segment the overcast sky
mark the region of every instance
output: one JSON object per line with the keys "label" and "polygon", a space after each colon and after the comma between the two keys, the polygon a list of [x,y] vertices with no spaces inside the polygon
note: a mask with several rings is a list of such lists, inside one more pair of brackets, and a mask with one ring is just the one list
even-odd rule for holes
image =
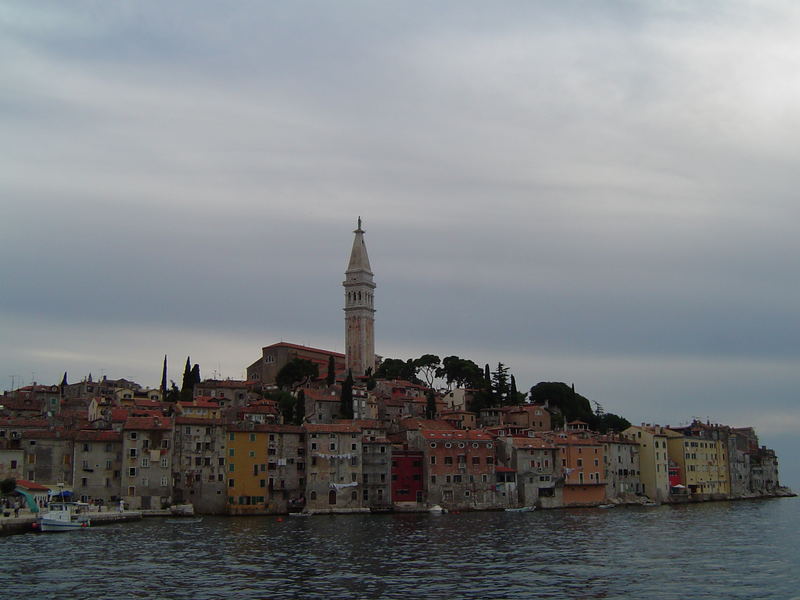
{"label": "overcast sky", "polygon": [[0,4],[0,360],[3,389],[22,382],[57,383],[65,370],[71,381],[104,374],[156,386],[165,352],[176,380],[189,353],[205,375],[239,378],[265,345],[283,340],[343,351],[343,277],[357,217],[362,216],[376,284],[376,350],[384,356],[406,358],[429,352],[509,365],[522,389],[541,381],[574,382],[579,392],[632,421],[676,424],[696,417],[738,426],[751,424],[781,455],[784,482],[800,486],[798,389],[800,326],[800,202],[800,6],[795,2],[226,2],[22,2]]}

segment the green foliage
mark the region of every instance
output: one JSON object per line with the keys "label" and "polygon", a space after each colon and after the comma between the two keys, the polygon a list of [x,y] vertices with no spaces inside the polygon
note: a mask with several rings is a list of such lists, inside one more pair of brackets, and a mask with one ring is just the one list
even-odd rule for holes
{"label": "green foliage", "polygon": [[436,404],[436,399],[435,392],[431,389],[429,389],[426,394],[426,418],[431,420],[436,418],[437,413]]}
{"label": "green foliage", "polygon": [[328,386],[334,385],[335,381],[335,360],[333,355],[329,355],[326,377],[326,382]]}
{"label": "green foliage", "polygon": [[412,360],[415,371],[415,377],[421,374],[422,376],[422,380],[426,383],[428,387],[432,387],[434,378],[436,377],[437,370],[440,365],[440,359],[438,356],[431,354],[423,354],[420,358]]}
{"label": "green foliage", "polygon": [[5,495],[11,494],[16,488],[16,480],[13,478],[7,478],[0,481],[0,494]]}
{"label": "green foliage", "polygon": [[164,399],[166,402],[170,402],[175,403],[181,400],[181,393],[174,380],[170,380],[171,387],[167,391]]}
{"label": "green foliage", "polygon": [[625,418],[612,413],[604,413],[600,415],[594,415],[588,422],[592,430],[605,434],[611,431],[616,432],[621,432],[631,426],[631,423]]}
{"label": "green foliage", "polygon": [[508,396],[506,400],[506,404],[516,406],[523,404],[525,401],[525,394],[518,392],[514,375],[511,375],[510,380],[510,391]]}
{"label": "green foliage", "polygon": [[470,360],[461,358],[457,356],[448,356],[443,359],[440,366],[436,371],[436,376],[445,380],[448,391],[454,386],[476,389],[482,387],[483,376],[483,372],[477,364]]}
{"label": "green foliage", "polygon": [[319,371],[318,365],[308,360],[299,358],[294,358],[281,368],[276,377],[276,384],[283,390],[297,388],[295,387],[306,385],[310,380],[318,377]]}
{"label": "green foliage", "polygon": [[344,419],[352,419],[354,415],[353,410],[353,384],[354,382],[352,374],[352,370],[348,370],[347,376],[342,384],[340,400],[340,417]]}
{"label": "green foliage", "polygon": [[296,411],[296,398],[286,390],[269,391],[266,396],[277,403],[284,424],[290,424],[294,422]]}
{"label": "green foliage", "polygon": [[510,386],[508,368],[502,363],[498,363],[496,371],[491,374],[492,406],[503,406],[510,392]]}
{"label": "green foliage", "polygon": [[549,402],[549,407],[558,409],[563,416],[566,423],[578,419],[589,423],[590,419],[594,416],[588,399],[575,392],[573,388],[562,382],[541,382],[530,388],[530,402],[539,403]]}
{"label": "green foliage", "polygon": [[[191,364],[190,357],[187,356],[187,358],[183,375],[181,390],[180,395],[180,400],[183,402],[191,402],[193,397],[193,388],[195,383],[194,376]],[[198,368],[198,374],[199,372],[199,366]]]}
{"label": "green foliage", "polygon": [[409,381],[413,383],[421,383],[416,376],[417,370],[412,359],[405,361],[399,359],[387,358],[382,361],[375,374],[376,378],[383,379],[397,379]]}
{"label": "green foliage", "polygon": [[162,399],[166,399],[167,391],[167,355],[165,355],[162,368],[162,372],[161,385],[160,389],[162,393]]}
{"label": "green foliage", "polygon": [[301,389],[297,394],[295,405],[294,415],[293,422],[294,425],[302,425],[305,415],[305,392]]}

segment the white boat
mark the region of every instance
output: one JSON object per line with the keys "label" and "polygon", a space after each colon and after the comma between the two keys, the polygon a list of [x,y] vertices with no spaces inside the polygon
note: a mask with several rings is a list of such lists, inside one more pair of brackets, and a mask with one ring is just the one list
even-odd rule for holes
{"label": "white boat", "polygon": [[432,514],[442,514],[447,512],[447,510],[443,508],[439,505],[438,504],[429,508],[429,512]]}
{"label": "white boat", "polygon": [[531,512],[535,510],[535,506],[523,506],[525,507],[511,508],[507,508],[506,507],[505,512]]}
{"label": "white boat", "polygon": [[88,511],[89,505],[85,503],[75,502],[51,502],[45,512],[42,512],[38,520],[39,529],[43,532],[50,532],[67,531],[89,527],[91,523],[90,517]]}
{"label": "white boat", "polygon": [[614,504],[601,504],[596,506],[598,507],[596,508],[605,509],[609,509],[614,508],[617,506]]}

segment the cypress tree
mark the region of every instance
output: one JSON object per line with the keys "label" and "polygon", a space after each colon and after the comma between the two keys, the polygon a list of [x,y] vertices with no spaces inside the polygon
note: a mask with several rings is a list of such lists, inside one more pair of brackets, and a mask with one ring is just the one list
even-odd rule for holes
{"label": "cypress tree", "polygon": [[426,418],[431,420],[435,419],[437,414],[436,407],[435,394],[433,390],[429,389],[426,394]]}
{"label": "cypress tree", "polygon": [[181,390],[181,401],[188,402],[192,401],[193,389],[193,378],[190,357],[187,357],[187,359],[183,375]]}
{"label": "cypress tree", "polygon": [[199,364],[195,364],[192,369],[191,373],[192,379],[192,389],[196,383],[197,384],[201,382],[200,369]]}
{"label": "cypress tree", "polygon": [[301,425],[305,417],[305,395],[304,390],[301,389],[297,395],[295,408],[294,423],[296,425]]}
{"label": "cypress tree", "polygon": [[67,372],[65,371],[62,379],[61,386],[66,386],[68,385],[67,380]]}
{"label": "cypress tree", "polygon": [[162,373],[161,386],[162,400],[166,400],[167,392],[167,356],[165,353],[163,364]]}
{"label": "cypress tree", "polygon": [[329,355],[328,365],[326,378],[326,382],[328,386],[334,385],[335,381],[335,361],[333,355]]}
{"label": "cypress tree", "polygon": [[340,414],[342,419],[353,419],[353,384],[354,382],[352,374],[352,370],[348,370],[347,376],[342,385],[340,401]]}

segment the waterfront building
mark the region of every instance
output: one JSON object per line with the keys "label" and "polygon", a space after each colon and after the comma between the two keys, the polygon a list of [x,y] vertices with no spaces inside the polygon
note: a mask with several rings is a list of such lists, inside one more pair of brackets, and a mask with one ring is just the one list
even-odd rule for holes
{"label": "waterfront building", "polygon": [[604,464],[606,483],[606,489],[605,494],[608,499],[617,498],[624,498],[641,493],[639,444],[623,436],[608,435],[600,438],[604,447]]}
{"label": "waterfront building", "polygon": [[24,455],[24,451],[19,448],[6,448],[0,445],[0,479],[5,479],[9,478],[16,479],[23,479]]}
{"label": "waterfront building", "polygon": [[269,426],[256,424],[252,422],[240,422],[226,425],[225,455],[227,482],[227,511],[233,515],[265,514],[267,497],[267,438]]}
{"label": "waterfront building", "polygon": [[172,503],[172,469],[173,423],[172,418],[160,416],[148,416],[146,417],[129,417],[123,427],[123,447],[121,492],[124,500],[131,509],[159,509]]}
{"label": "waterfront building", "polygon": [[483,509],[498,508],[507,504],[508,497],[505,490],[496,495],[497,483],[494,442],[493,437],[483,431],[475,430],[454,430],[448,431],[419,430],[407,432],[410,447],[423,452],[424,478],[427,489],[427,502],[431,505],[439,505],[448,509]]}
{"label": "waterfront building", "polygon": [[284,513],[302,509],[305,505],[307,463],[306,434],[302,427],[290,425],[270,425],[265,430],[267,437],[267,510],[271,513]]}
{"label": "waterfront building", "polygon": [[375,370],[374,319],[374,293],[375,285],[364,239],[364,231],[359,217],[351,252],[343,283],[345,298],[345,345],[346,369],[352,372],[355,377]]}
{"label": "waterfront building", "polygon": [[362,424],[362,500],[365,506],[374,511],[381,511],[390,510],[392,506],[392,483],[391,479],[392,469],[392,445],[382,432],[365,430]]}
{"label": "waterfront building", "polygon": [[220,514],[225,512],[227,504],[227,492],[224,451],[226,429],[222,420],[213,418],[177,416],[175,420],[174,439],[172,461],[173,499],[176,504],[192,503],[197,512],[208,514]]}
{"label": "waterfront building", "polygon": [[122,432],[110,430],[80,430],[75,434],[74,455],[71,462],[74,466],[74,476],[69,479],[47,480],[53,483],[67,481],[71,483],[73,491],[82,502],[97,501],[108,504],[118,501],[121,494],[123,459]]}
{"label": "waterfront building", "polygon": [[666,433],[667,429],[658,425],[643,424],[639,426],[632,426],[623,431],[624,436],[639,444],[641,492],[656,501],[663,502],[668,498],[670,490],[669,483],[669,459]]}
{"label": "waterfront building", "polygon": [[392,504],[396,509],[417,509],[424,506],[425,500],[424,471],[423,466],[424,454],[419,451],[408,449],[407,444],[392,448],[391,486]]}
{"label": "waterfront building", "polygon": [[554,508],[563,505],[563,487],[562,470],[559,466],[559,448],[550,440],[525,436],[504,435],[497,438],[497,456],[499,461],[513,469],[517,475],[516,482],[517,495],[516,506],[537,506],[543,508]]}
{"label": "waterfront building", "polygon": [[582,429],[569,432],[560,432],[551,436],[546,436],[559,450],[558,458],[563,475],[563,506],[589,506],[602,503],[605,498],[605,457],[604,446],[597,434]]}
{"label": "waterfront building", "polygon": [[361,428],[353,422],[325,424],[305,424],[307,451],[309,459],[306,489],[306,505],[308,509],[317,512],[344,512],[365,510],[362,489],[362,451]]}
{"label": "waterfront building", "polygon": [[669,459],[677,465],[682,483],[690,494],[730,494],[730,487],[728,481],[729,474],[727,456],[727,443],[722,441],[687,435],[668,429],[666,433],[668,440]]}

